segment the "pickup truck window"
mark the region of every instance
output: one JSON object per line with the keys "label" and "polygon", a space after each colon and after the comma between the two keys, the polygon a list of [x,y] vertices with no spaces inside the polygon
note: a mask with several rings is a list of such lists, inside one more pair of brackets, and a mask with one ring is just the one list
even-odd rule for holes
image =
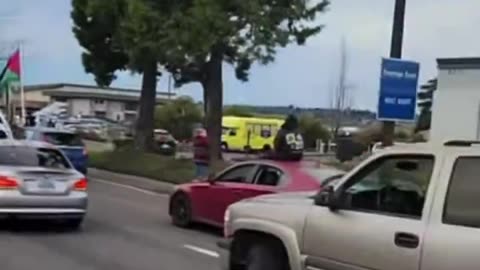
{"label": "pickup truck window", "polygon": [[455,163],[451,177],[444,210],[443,222],[447,224],[471,227],[480,227],[480,212],[479,208],[480,202],[480,184],[479,180],[480,170],[480,157],[459,157]]}
{"label": "pickup truck window", "polygon": [[344,190],[342,198],[345,208],[352,210],[372,212],[384,214],[417,218],[421,218],[426,193],[429,185],[434,163],[434,157],[430,155],[394,155],[378,159],[370,164],[351,178],[342,189]]}

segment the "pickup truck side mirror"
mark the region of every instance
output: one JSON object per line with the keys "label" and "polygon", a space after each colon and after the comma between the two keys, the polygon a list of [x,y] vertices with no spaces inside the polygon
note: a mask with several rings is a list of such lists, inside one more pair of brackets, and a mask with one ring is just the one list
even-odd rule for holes
{"label": "pickup truck side mirror", "polygon": [[338,200],[334,190],[333,186],[327,186],[321,190],[315,195],[314,200],[315,205],[329,207],[330,211],[334,211],[339,208],[338,207]]}

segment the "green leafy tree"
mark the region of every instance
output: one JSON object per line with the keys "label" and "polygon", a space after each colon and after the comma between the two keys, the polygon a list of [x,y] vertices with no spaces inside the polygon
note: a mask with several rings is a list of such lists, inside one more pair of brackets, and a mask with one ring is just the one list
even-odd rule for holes
{"label": "green leafy tree", "polygon": [[[310,37],[320,32],[323,25],[315,25],[316,14],[326,11],[330,1],[298,0],[272,1],[258,0],[168,0],[164,1],[146,0],[73,0],[72,18],[74,22],[74,32],[80,44],[86,50],[83,57],[86,71],[94,74],[97,81],[107,85],[115,78],[115,71],[125,69],[143,74],[142,91],[135,140],[137,147],[144,149],[151,145],[155,92],[159,66],[164,65],[174,76],[177,86],[192,82],[200,83],[203,89],[207,128],[209,135],[211,156],[214,160],[220,157],[220,146],[223,93],[223,63],[229,63],[235,67],[237,78],[247,82],[249,69],[253,63],[267,64],[274,61],[277,47],[284,47],[293,42],[302,45]],[[112,61],[113,55],[120,56],[123,61]]]}
{"label": "green leafy tree", "polygon": [[420,110],[420,114],[416,126],[415,130],[416,132],[420,131],[429,130],[431,125],[431,117],[432,113],[431,110],[433,102],[433,95],[437,88],[438,83],[438,79],[431,79],[425,84],[421,86],[417,98],[417,105]]}
{"label": "green leafy tree", "polygon": [[310,114],[306,114],[299,117],[299,130],[304,137],[305,148],[316,148],[316,141],[319,139],[325,142],[329,140],[331,136],[330,132],[324,127],[319,119]]}
{"label": "green leafy tree", "polygon": [[100,86],[108,86],[116,79],[115,72],[118,70],[122,70],[126,69],[129,59],[123,48],[114,43],[114,37],[119,28],[121,20],[124,15],[125,3],[123,0],[114,0],[107,2],[100,2],[89,0],[73,0],[72,3],[73,8],[71,13],[71,17],[74,23],[73,32],[79,43],[85,50],[82,54],[82,61],[86,72],[94,74],[96,83]]}
{"label": "green leafy tree", "polygon": [[254,114],[248,107],[244,106],[236,105],[232,105],[234,106],[229,106],[224,108],[223,113],[224,116],[229,116],[248,117],[252,117],[255,115]]}
{"label": "green leafy tree", "polygon": [[172,30],[175,34],[175,53],[176,57],[175,61],[168,61],[168,68],[174,75],[177,85],[194,82],[200,83],[203,89],[207,128],[209,135],[211,157],[215,159],[220,157],[221,125],[223,94],[223,62],[234,66],[237,79],[244,81],[248,80],[249,71],[254,61],[265,65],[274,61],[277,47],[284,47],[294,42],[300,45],[304,44],[308,38],[320,32],[323,26],[314,23],[317,14],[326,11],[330,1],[296,0],[270,1],[262,0],[191,0],[189,5],[172,15],[177,22]]}
{"label": "green leafy tree", "polygon": [[201,108],[189,97],[181,97],[163,106],[157,107],[155,114],[155,127],[168,130],[177,140],[191,139],[194,125],[202,122],[203,118]]}
{"label": "green leafy tree", "polygon": [[160,65],[165,62],[165,39],[168,16],[164,15],[170,13],[175,6],[172,1],[134,0],[73,0],[71,16],[74,24],[73,31],[79,43],[85,50],[82,54],[83,64],[86,72],[93,74],[98,85],[109,86],[116,77],[114,72],[127,69],[134,73],[139,73],[143,75],[138,119],[136,123],[135,140],[136,147],[142,150],[148,150],[152,148],[153,123],[156,95],[157,78],[160,74],[158,70]]}

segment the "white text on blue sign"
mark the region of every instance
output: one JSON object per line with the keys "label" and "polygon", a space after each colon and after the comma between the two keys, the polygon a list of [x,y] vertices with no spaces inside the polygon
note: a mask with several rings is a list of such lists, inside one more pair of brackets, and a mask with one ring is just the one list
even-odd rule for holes
{"label": "white text on blue sign", "polygon": [[402,72],[402,71],[389,70],[386,68],[384,68],[383,71],[383,76],[385,77],[389,77],[397,79],[403,79],[416,80],[417,78],[417,74],[406,71]]}
{"label": "white text on blue sign", "polygon": [[411,105],[412,103],[412,99],[410,98],[402,98],[390,97],[386,97],[384,98],[384,102],[385,104],[398,105],[405,105],[403,106]]}

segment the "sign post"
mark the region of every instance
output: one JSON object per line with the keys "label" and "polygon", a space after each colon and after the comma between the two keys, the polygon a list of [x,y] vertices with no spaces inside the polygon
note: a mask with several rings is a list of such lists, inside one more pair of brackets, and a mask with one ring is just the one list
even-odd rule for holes
{"label": "sign post", "polygon": [[377,119],[383,121],[405,121],[410,122],[415,120],[416,114],[416,107],[419,71],[420,69],[419,63],[410,61],[406,61],[398,59],[384,58],[382,61],[380,81],[380,87],[377,114]]}

